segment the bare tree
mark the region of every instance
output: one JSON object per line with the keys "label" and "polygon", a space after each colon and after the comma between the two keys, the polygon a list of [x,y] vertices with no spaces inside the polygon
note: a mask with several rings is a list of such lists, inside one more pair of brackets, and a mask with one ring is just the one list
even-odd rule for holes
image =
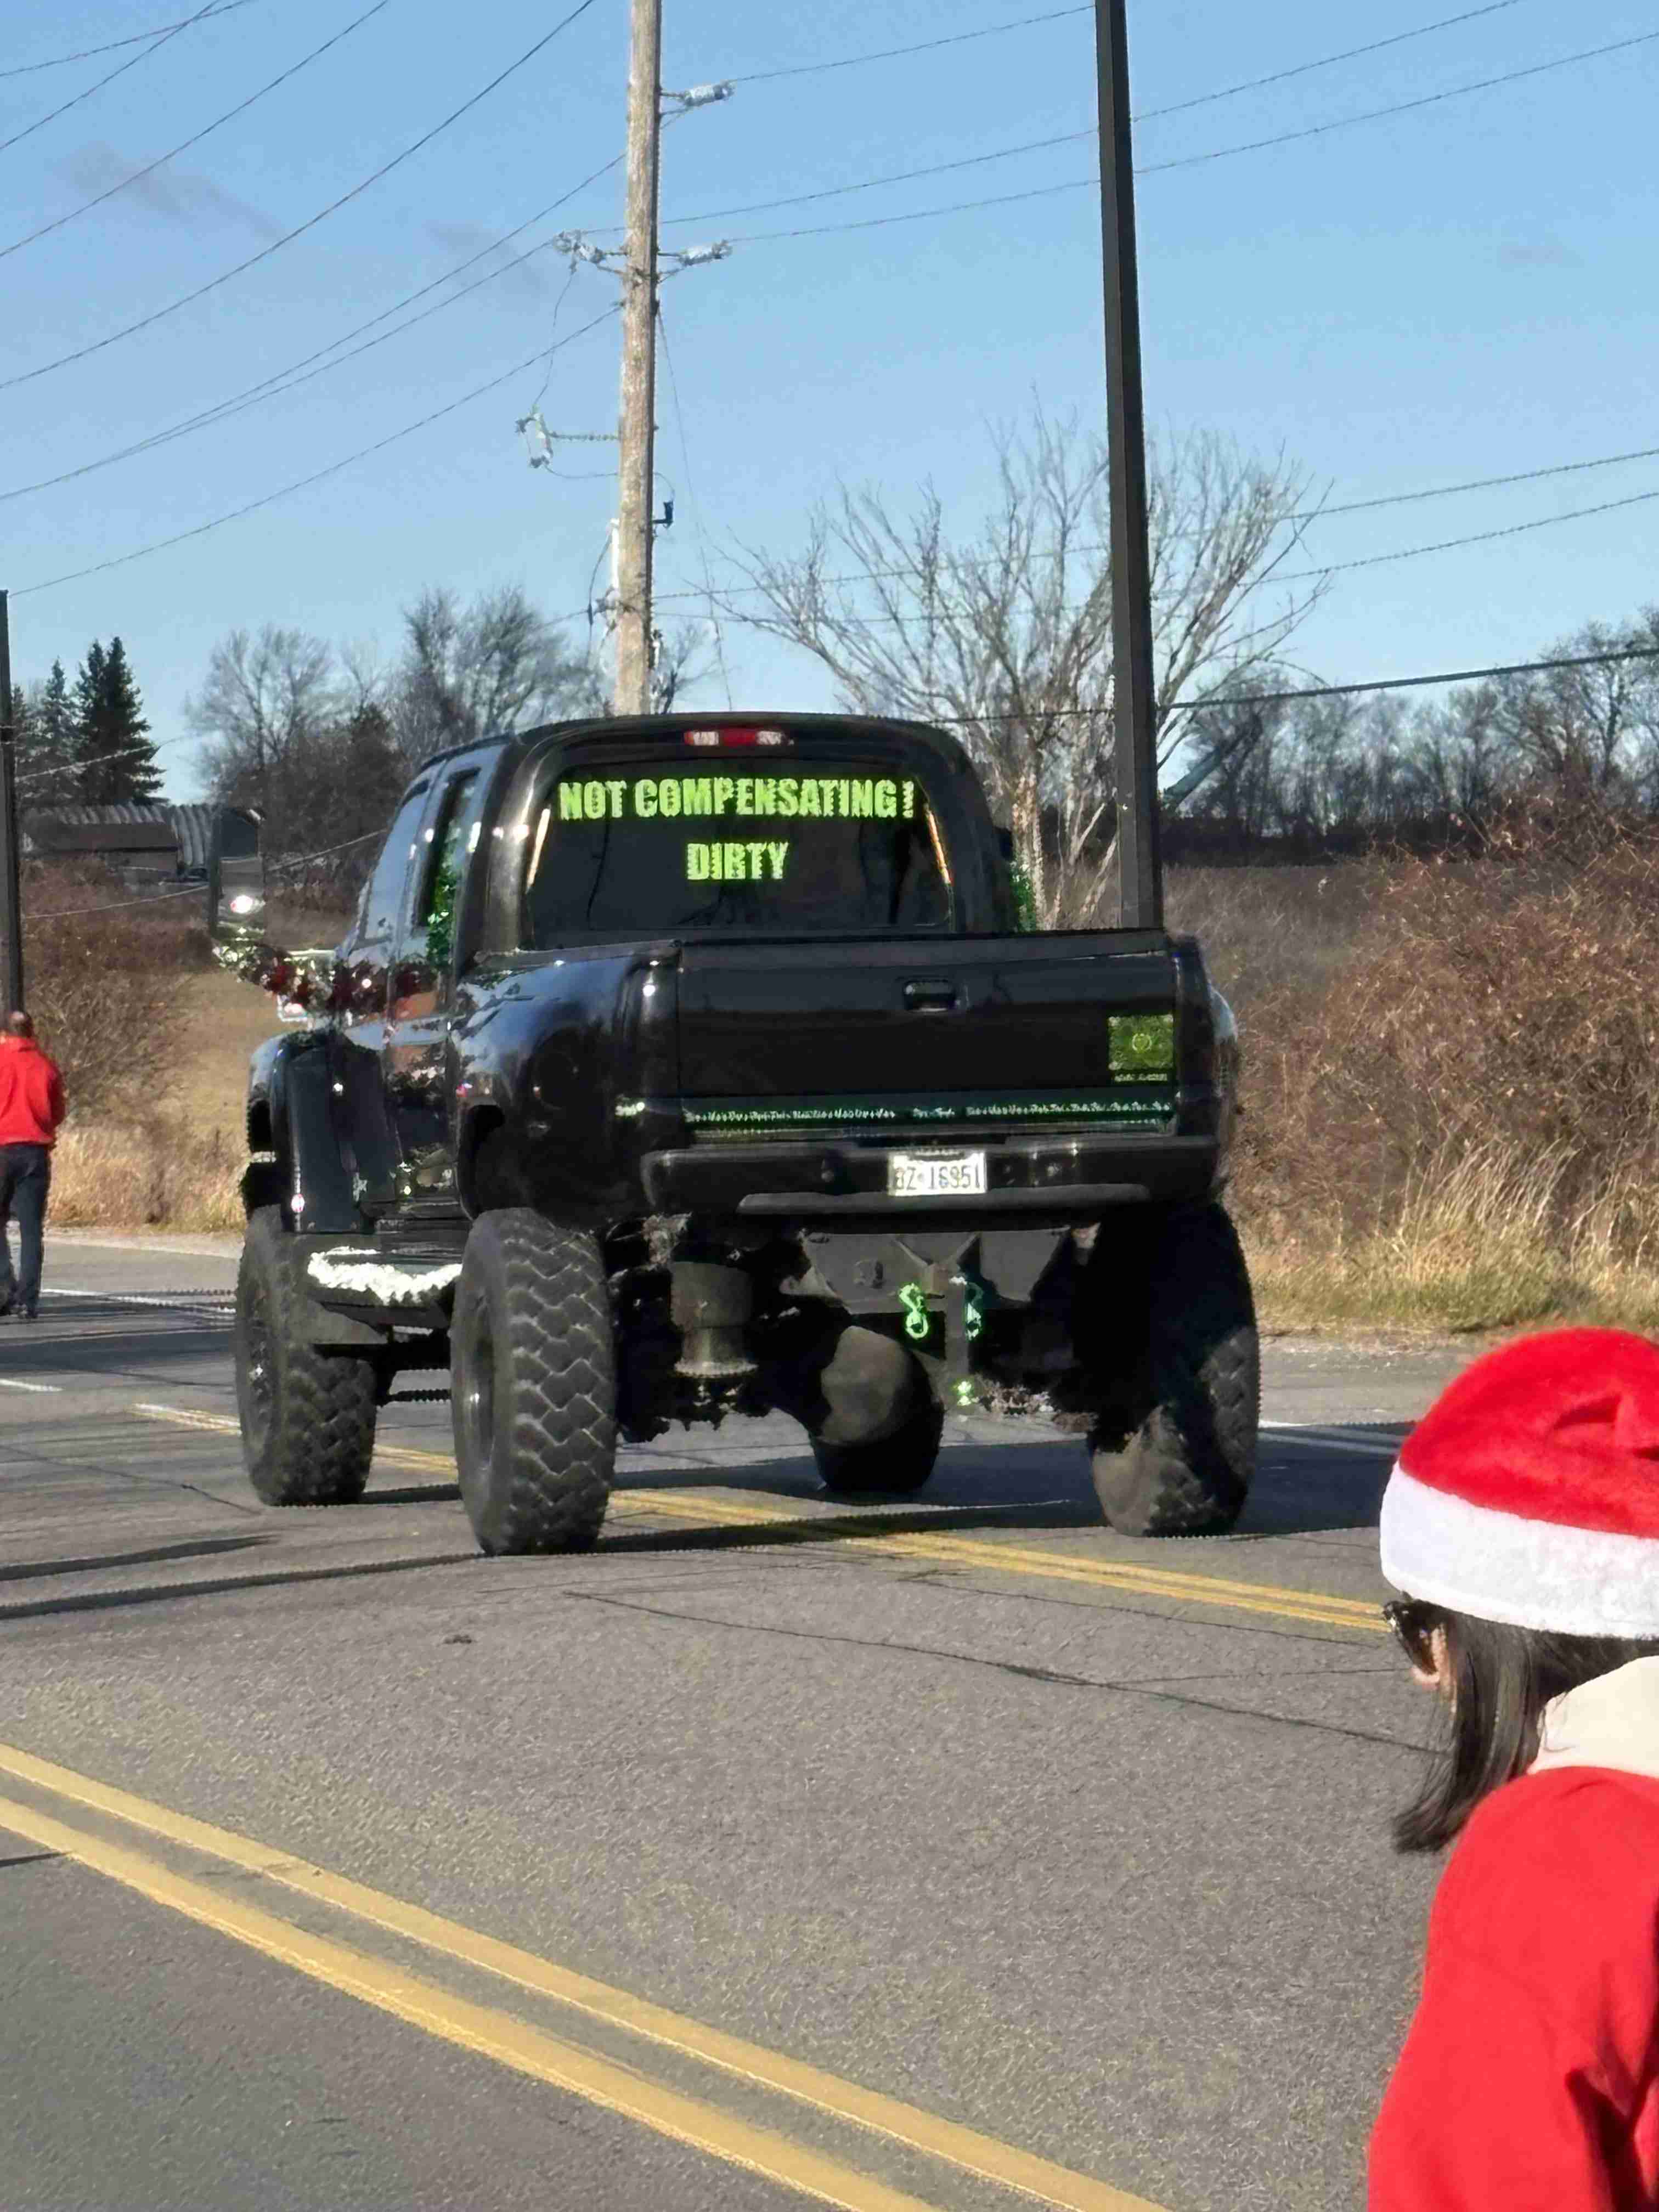
{"label": "bare tree", "polygon": [[[1092,915],[1113,866],[1116,799],[1108,462],[1103,440],[1082,434],[1074,419],[1052,423],[1038,407],[1025,431],[997,436],[997,495],[978,529],[956,536],[931,483],[902,512],[878,488],[847,489],[812,514],[805,551],[788,558],[749,550],[744,566],[763,611],[728,609],[731,617],[808,652],[831,673],[844,707],[955,723],[984,775],[993,807],[1010,823],[1042,926]],[[1149,459],[1149,527],[1161,765],[1170,758],[1184,732],[1168,717],[1190,695],[1239,686],[1272,661],[1322,594],[1319,582],[1283,590],[1265,619],[1254,597],[1299,538],[1306,478],[1285,461],[1253,462],[1221,439],[1202,434],[1156,446]]]}
{"label": "bare tree", "polygon": [[448,587],[430,587],[405,611],[406,639],[404,654],[392,682],[390,710],[399,747],[411,769],[437,750],[490,734],[506,733],[563,714],[599,710],[594,672],[587,660],[570,654],[558,632],[516,586],[479,595],[464,609]]}
{"label": "bare tree", "polygon": [[709,672],[709,633],[705,624],[690,621],[657,635],[651,672],[652,712],[662,714],[671,713],[684,690],[702,680]]}
{"label": "bare tree", "polygon": [[204,684],[185,702],[185,719],[204,740],[204,769],[216,799],[253,805],[267,817],[283,814],[289,781],[303,773],[303,756],[337,717],[341,704],[334,651],[325,641],[295,629],[265,624],[255,637],[244,629],[233,631],[213,649]]}
{"label": "bare tree", "polygon": [[[1650,778],[1659,757],[1659,675],[1652,660],[1626,659],[1584,666],[1553,668],[1496,680],[1494,716],[1500,741],[1534,783],[1613,805],[1631,801]],[[1629,648],[1659,645],[1659,610],[1652,610],[1637,624],[1616,631],[1593,623],[1555,647],[1552,658],[1617,653]]]}

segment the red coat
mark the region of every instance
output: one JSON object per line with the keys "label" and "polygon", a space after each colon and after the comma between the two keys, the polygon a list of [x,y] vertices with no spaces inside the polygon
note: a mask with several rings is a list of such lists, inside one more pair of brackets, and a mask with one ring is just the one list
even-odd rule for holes
{"label": "red coat", "polygon": [[[1551,1713],[1595,1709],[1573,1751],[1500,1789],[1474,1814],[1455,1849],[1432,1906],[1421,2002],[1378,2118],[1370,2148],[1369,2212],[1653,2212],[1659,2204],[1659,1747],[1653,1745],[1650,1718],[1659,1707],[1659,1660],[1643,1660],[1557,1702]],[[1597,1747],[1607,1764],[1567,1763]]]}
{"label": "red coat", "polygon": [[30,1144],[51,1146],[66,1110],[62,1081],[58,1068],[32,1038],[21,1038],[0,1035],[0,1145]]}

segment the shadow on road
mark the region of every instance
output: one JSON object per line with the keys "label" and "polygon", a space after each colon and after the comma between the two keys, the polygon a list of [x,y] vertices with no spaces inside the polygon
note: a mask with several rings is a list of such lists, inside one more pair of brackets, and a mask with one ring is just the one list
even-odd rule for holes
{"label": "shadow on road", "polygon": [[269,1535],[262,1534],[187,1541],[101,1555],[84,1555],[0,1566],[0,1583],[43,1577],[123,1568],[210,1556],[260,1547],[273,1540],[275,1530]]}

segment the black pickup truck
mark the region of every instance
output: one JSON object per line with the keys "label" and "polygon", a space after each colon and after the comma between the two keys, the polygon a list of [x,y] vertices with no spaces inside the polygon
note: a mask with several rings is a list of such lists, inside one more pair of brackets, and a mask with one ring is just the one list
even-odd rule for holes
{"label": "black pickup truck", "polygon": [[1087,1434],[1105,1515],[1128,1533],[1198,1534],[1229,1527],[1243,1505],[1256,1448],[1259,1352],[1248,1277],[1221,1194],[1237,1100],[1237,1035],[1193,940],[1155,932],[1020,933],[1008,854],[963,748],[939,730],[892,720],[819,715],[682,715],[562,724],[438,757],[409,786],[346,940],[318,970],[264,949],[264,977],[307,1017],[256,1054],[248,1096],[247,1233],[238,1289],[235,1357],[246,1462],[256,1492],[274,1504],[349,1502],[364,1488],[378,1409],[405,1372],[449,1368],[461,1496],[486,1552],[557,1550],[592,1541],[605,1512],[617,1442],[736,1412],[786,1411],[803,1423],[825,1485],[845,1495],[908,1493],[928,1480],[949,1413],[1030,1412]]}

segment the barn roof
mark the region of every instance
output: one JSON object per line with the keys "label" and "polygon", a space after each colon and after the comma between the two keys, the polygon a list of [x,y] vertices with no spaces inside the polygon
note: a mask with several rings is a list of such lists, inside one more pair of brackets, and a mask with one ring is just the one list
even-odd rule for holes
{"label": "barn roof", "polygon": [[[218,808],[204,804],[172,805],[158,803],[113,802],[99,805],[76,803],[27,810],[24,817],[25,832],[35,844],[49,849],[54,843],[53,829],[82,833],[104,830],[115,833],[124,830],[150,833],[135,836],[125,849],[165,849],[170,837],[180,869],[192,872],[209,868],[215,817],[222,819],[225,851],[252,853],[258,850],[258,819],[237,810]],[[106,842],[109,850],[123,850],[124,840],[113,833]],[[82,835],[73,841],[84,851],[90,842]]]}

